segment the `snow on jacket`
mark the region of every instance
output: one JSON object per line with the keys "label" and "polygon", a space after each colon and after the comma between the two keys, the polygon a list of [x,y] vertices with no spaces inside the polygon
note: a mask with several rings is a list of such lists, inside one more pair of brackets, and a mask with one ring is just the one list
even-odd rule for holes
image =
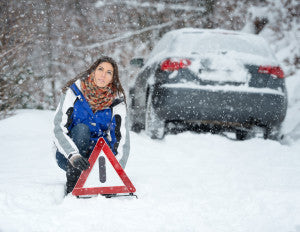
{"label": "snow on jacket", "polygon": [[[116,98],[110,107],[93,113],[92,110],[81,92],[81,86],[80,84],[81,80],[77,80],[61,97],[60,102],[55,113],[54,122],[54,142],[58,150],[68,159],[74,154],[79,152],[77,147],[69,135],[70,130],[78,123],[83,123],[90,127],[91,135],[91,140],[97,141],[101,136],[107,141],[120,164],[124,169],[129,155],[129,138],[128,121],[126,105],[120,98]],[[74,92],[72,89],[73,86]]]}

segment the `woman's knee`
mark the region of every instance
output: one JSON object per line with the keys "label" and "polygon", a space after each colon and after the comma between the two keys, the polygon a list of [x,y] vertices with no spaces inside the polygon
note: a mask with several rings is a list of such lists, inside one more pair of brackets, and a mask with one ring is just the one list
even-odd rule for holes
{"label": "woman's knee", "polygon": [[80,154],[84,156],[85,158],[87,155],[87,154],[89,147],[91,135],[90,130],[88,126],[84,124],[78,124],[72,128],[71,133],[72,140],[73,140],[79,150]]}
{"label": "woman's knee", "polygon": [[71,137],[73,138],[77,137],[84,138],[82,137],[87,138],[89,139],[90,137],[90,131],[89,127],[86,124],[80,123],[76,125],[71,129]]}

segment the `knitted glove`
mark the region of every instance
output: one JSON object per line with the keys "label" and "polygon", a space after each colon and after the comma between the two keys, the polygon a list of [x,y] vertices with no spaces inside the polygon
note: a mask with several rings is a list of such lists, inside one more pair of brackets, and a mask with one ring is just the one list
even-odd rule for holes
{"label": "knitted glove", "polygon": [[76,154],[72,156],[69,160],[72,166],[80,170],[81,171],[88,169],[90,165],[87,159],[83,157],[79,154]]}

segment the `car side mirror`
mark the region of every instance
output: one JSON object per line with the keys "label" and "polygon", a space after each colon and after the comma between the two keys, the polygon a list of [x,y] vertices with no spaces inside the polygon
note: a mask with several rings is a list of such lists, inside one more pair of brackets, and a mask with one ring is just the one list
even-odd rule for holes
{"label": "car side mirror", "polygon": [[130,96],[134,95],[134,87],[131,87],[129,90],[129,94]]}
{"label": "car side mirror", "polygon": [[130,65],[135,66],[139,68],[143,67],[144,65],[144,59],[142,58],[134,58],[130,60]]}

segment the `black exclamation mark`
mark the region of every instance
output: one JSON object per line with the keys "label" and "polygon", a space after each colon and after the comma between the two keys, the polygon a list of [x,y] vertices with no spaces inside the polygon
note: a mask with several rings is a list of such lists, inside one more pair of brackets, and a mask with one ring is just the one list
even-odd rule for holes
{"label": "black exclamation mark", "polygon": [[104,156],[100,156],[98,160],[99,162],[99,178],[101,183],[105,183],[106,181],[106,169],[105,160]]}

